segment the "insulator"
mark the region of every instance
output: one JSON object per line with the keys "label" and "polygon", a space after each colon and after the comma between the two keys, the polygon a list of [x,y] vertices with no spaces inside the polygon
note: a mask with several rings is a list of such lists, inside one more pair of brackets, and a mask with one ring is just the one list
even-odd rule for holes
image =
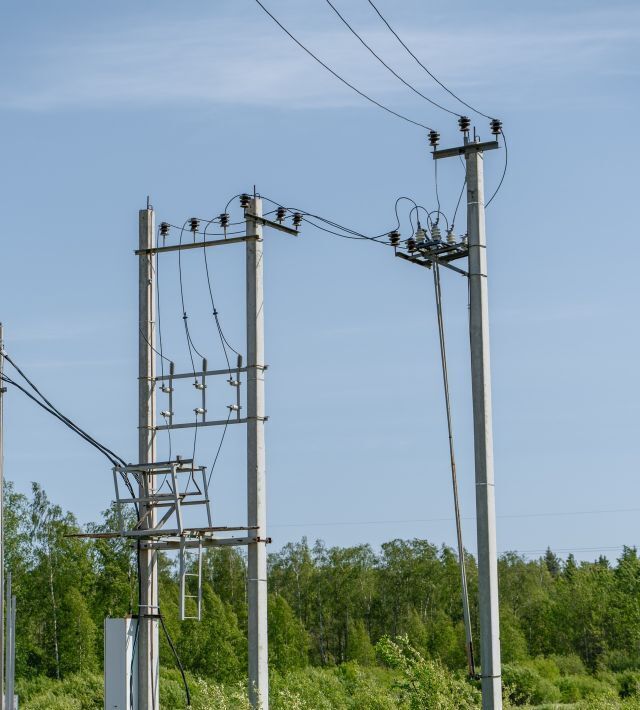
{"label": "insulator", "polygon": [[166,418],[168,418],[172,416],[173,412],[172,412],[168,410],[163,410],[165,411],[161,411],[161,415]]}
{"label": "insulator", "polygon": [[451,228],[447,230],[447,235],[446,237],[448,245],[452,245],[456,243],[456,238],[454,233],[453,228]]}
{"label": "insulator", "polygon": [[391,245],[396,246],[399,244],[400,240],[400,234],[397,230],[393,230],[393,231],[389,233],[389,240]]}
{"label": "insulator", "polygon": [[286,212],[287,212],[286,208],[282,207],[278,207],[277,210],[277,217],[276,217],[278,222],[283,222],[286,216]]}
{"label": "insulator", "polygon": [[193,217],[189,219],[190,225],[190,231],[194,233],[197,232],[199,224],[199,220],[197,218]]}
{"label": "insulator", "polygon": [[502,123],[500,120],[496,119],[492,119],[490,123],[492,135],[498,136],[502,131]]}
{"label": "insulator", "polygon": [[229,214],[225,212],[226,213],[221,213],[219,216],[220,225],[222,228],[226,228],[229,224],[229,218],[230,220]]}
{"label": "insulator", "polygon": [[440,242],[441,240],[441,231],[438,225],[434,224],[431,229],[431,235],[432,241],[436,242]]}
{"label": "insulator", "polygon": [[203,415],[207,412],[206,411],[205,409],[201,407],[198,407],[193,410],[197,415]]}
{"label": "insulator", "polygon": [[240,206],[244,209],[245,209],[249,208],[250,204],[250,198],[248,194],[244,193],[240,196]]}
{"label": "insulator", "polygon": [[466,234],[464,235],[463,235],[461,240],[461,244],[466,247],[468,246],[468,235]]}
{"label": "insulator", "polygon": [[461,116],[458,121],[459,127],[461,132],[467,133],[469,130],[471,124],[471,120],[467,117],[465,116]]}
{"label": "insulator", "polygon": [[422,227],[418,226],[418,227],[415,234],[415,242],[416,242],[418,246],[423,246],[426,240],[426,235],[425,231]]}
{"label": "insulator", "polygon": [[410,237],[407,241],[407,248],[409,252],[411,252],[415,251],[416,247],[416,242],[414,238]]}
{"label": "insulator", "polygon": [[164,222],[163,221],[160,225],[160,235],[164,237],[166,237],[167,236],[169,232],[170,226],[168,223]]}
{"label": "insulator", "polygon": [[238,411],[240,410],[240,406],[236,404],[231,404],[233,405],[227,405],[227,408],[231,411]]}
{"label": "insulator", "polygon": [[303,220],[303,217],[301,213],[297,212],[296,211],[293,215],[293,226],[296,228],[300,226]]}
{"label": "insulator", "polygon": [[430,130],[429,135],[429,140],[430,144],[434,149],[439,144],[440,136],[438,132],[434,130]]}

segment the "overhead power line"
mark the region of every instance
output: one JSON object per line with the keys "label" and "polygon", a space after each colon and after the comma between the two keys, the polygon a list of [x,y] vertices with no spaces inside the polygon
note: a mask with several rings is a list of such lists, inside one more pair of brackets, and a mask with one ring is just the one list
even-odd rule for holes
{"label": "overhead power line", "polygon": [[416,56],[399,35],[391,26],[375,4],[370,0],[368,0],[369,3],[379,17],[405,50],[433,80],[455,99],[475,113],[489,119],[495,118],[482,112],[465,101],[451,90],[429,70],[427,66]]}
{"label": "overhead power line", "polygon": [[399,74],[387,63],[381,58],[344,17],[330,0],[326,0],[327,3],[343,23],[349,30],[359,41],[387,70],[412,91],[419,96],[434,106],[452,115],[460,117],[460,114],[445,107],[438,103],[421,92]]}
{"label": "overhead power line", "polygon": [[255,0],[262,10],[303,50],[337,79],[360,96],[388,113],[409,123],[429,131],[433,129],[425,124],[410,118],[391,109],[362,91],[345,79],[334,70],[303,44],[270,12],[260,0]]}
{"label": "overhead power line", "polygon": [[[382,520],[348,521],[324,521],[292,523],[271,523],[270,528],[297,527],[324,527],[339,526],[380,525],[447,522],[453,522],[456,518],[450,517],[433,518]],[[548,517],[555,517],[636,513],[640,512],[640,508],[625,508],[623,509],[610,509],[571,511],[543,512],[507,514],[496,516],[502,519],[514,519]],[[462,516],[463,520],[475,520],[475,516]]]}

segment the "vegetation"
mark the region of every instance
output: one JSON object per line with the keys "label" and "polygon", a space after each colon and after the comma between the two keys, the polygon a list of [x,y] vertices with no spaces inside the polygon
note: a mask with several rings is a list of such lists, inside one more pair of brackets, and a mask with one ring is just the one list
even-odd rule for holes
{"label": "vegetation", "polygon": [[[375,552],[369,545],[329,549],[320,541],[311,546],[303,538],[269,557],[270,600],[269,615],[272,706],[289,710],[425,708],[460,710],[479,707],[479,682],[465,678],[465,655],[457,560],[452,550],[420,540],[392,540]],[[640,708],[640,560],[634,548],[626,548],[614,564],[602,557],[593,563],[560,560],[550,551],[540,559],[528,561],[512,552],[500,559],[501,627],[505,700],[512,706],[585,709]],[[6,486],[6,566],[12,573],[18,611],[17,672],[21,706],[27,710],[91,710],[102,707],[102,619],[135,613],[137,588],[134,550],[123,541],[69,537],[79,531],[75,518],[52,503],[36,484],[28,498]],[[178,591],[172,561],[163,557],[160,571],[162,613],[188,675],[195,709],[245,708],[246,613],[244,556],[235,548],[208,550],[204,565],[203,622],[177,620]],[[163,666],[162,707],[184,708],[184,691],[171,649],[163,640],[161,656]],[[476,599],[477,572],[473,556],[467,557],[471,599]],[[115,529],[112,510],[92,530]]]}

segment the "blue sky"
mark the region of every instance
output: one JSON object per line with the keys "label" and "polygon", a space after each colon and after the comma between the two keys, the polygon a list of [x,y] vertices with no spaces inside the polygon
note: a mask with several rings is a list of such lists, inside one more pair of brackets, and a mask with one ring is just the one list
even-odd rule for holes
{"label": "blue sky", "polygon": [[[8,349],[60,408],[129,460],[135,457],[136,425],[137,212],[150,194],[159,219],[179,224],[192,215],[214,217],[234,194],[251,189],[371,234],[394,227],[394,202],[401,194],[435,207],[433,166],[423,132],[363,102],[302,53],[252,2],[45,3],[25,0],[5,4],[0,21],[1,214],[4,233],[0,301]],[[509,171],[503,189],[487,213],[489,254],[499,549],[532,553],[550,546],[587,558],[638,542],[638,436],[637,224],[634,215],[640,9],[633,2],[490,3],[378,2],[383,13],[432,70],[470,103],[503,120],[509,144]],[[372,244],[342,240],[306,227],[300,239],[271,232],[266,241],[266,284],[269,517],[273,548],[303,535],[332,544],[378,543],[394,537],[421,537],[453,544],[454,530],[431,276]],[[6,403],[6,475],[23,491],[35,479],[84,522],[96,519],[113,495],[107,462],[12,391]],[[269,1],[266,5],[321,57],[374,98],[441,131],[444,146],[461,140],[454,118],[422,102],[369,56],[321,0]],[[472,455],[465,285],[460,276],[445,274],[444,287],[466,545],[475,550]],[[343,0],[337,5],[396,69],[435,99],[460,110],[398,47],[364,0]],[[243,344],[243,252],[230,248],[209,258],[226,337]],[[230,524],[244,523],[242,437],[239,427],[229,432],[215,475],[215,520]],[[194,340],[213,364],[223,362],[210,317],[201,255],[186,256],[187,300]],[[160,265],[165,347],[181,369],[187,368],[175,258]],[[444,211],[451,216],[463,178],[460,164],[441,164],[440,193]],[[504,159],[503,151],[486,155],[487,191],[498,182]],[[207,464],[216,450],[218,431],[199,435],[198,458]],[[176,436],[175,449],[188,455],[193,440]],[[480,135],[489,137],[486,119],[474,117]]]}

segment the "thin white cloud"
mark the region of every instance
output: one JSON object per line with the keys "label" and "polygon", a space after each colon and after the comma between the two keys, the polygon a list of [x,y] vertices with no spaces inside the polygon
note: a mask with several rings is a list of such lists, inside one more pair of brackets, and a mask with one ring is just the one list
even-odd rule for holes
{"label": "thin white cloud", "polygon": [[[5,107],[35,111],[128,104],[169,106],[187,102],[217,105],[324,107],[356,105],[362,101],[318,66],[276,28],[258,24],[247,26],[225,19],[144,28],[146,32],[117,30],[88,37],[68,39],[29,50],[22,68],[19,55],[16,59],[17,71],[0,83],[0,99]],[[597,72],[609,75],[629,70],[622,58],[624,48],[636,43],[640,36],[640,11],[587,12],[578,17],[559,17],[542,33],[539,25],[530,28],[524,20],[502,26],[457,28],[455,35],[435,30],[423,32],[414,29],[401,31],[403,36],[450,86],[473,97],[483,96],[486,103],[520,100],[513,87],[523,94],[533,86],[556,85],[568,76]],[[413,95],[393,78],[347,32],[319,29],[302,33],[300,38],[347,78],[377,98],[405,106]],[[437,98],[450,104],[452,100],[433,86],[387,32],[364,27],[364,35],[399,71]]]}

